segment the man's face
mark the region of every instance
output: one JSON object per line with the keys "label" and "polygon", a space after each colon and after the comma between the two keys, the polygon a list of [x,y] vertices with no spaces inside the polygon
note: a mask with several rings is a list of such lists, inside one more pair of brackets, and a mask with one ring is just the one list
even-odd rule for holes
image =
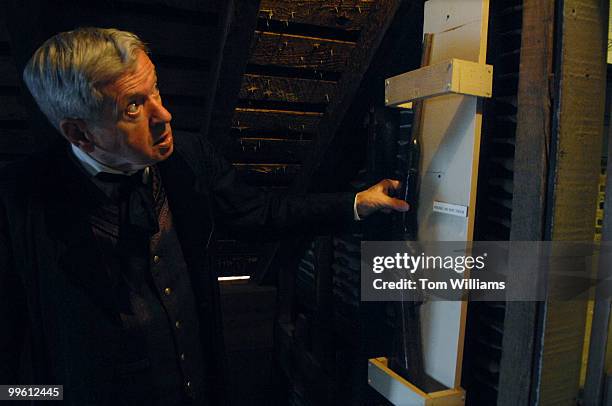
{"label": "man's face", "polygon": [[172,116],[163,106],[157,85],[157,78],[154,65],[144,51],[138,51],[134,70],[121,76],[115,81],[105,86],[101,89],[104,95],[115,102],[107,103],[100,120],[89,132],[95,147],[91,155],[99,161],[117,169],[126,171],[139,169],[164,160],[170,156],[173,151],[173,138],[170,123]]}

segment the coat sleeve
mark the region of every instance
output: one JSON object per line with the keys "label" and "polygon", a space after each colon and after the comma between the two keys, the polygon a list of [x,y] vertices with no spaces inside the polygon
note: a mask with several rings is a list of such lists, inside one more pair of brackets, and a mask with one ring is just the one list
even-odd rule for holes
{"label": "coat sleeve", "polygon": [[324,233],[341,229],[354,221],[353,205],[355,197],[355,193],[324,193],[297,195],[291,195],[272,192],[265,192],[259,188],[250,186],[241,181],[235,169],[207,141],[202,140],[201,146],[205,164],[205,170],[209,183],[216,212],[224,223],[242,230],[264,231],[273,234],[285,234],[295,232],[313,232]]}
{"label": "coat sleeve", "polygon": [[14,258],[11,248],[11,242],[8,229],[8,220],[4,204],[0,199],[0,327],[0,373],[0,384],[11,384],[18,383],[18,375],[20,359],[24,340],[24,333],[26,320],[25,307],[25,294],[22,283],[15,270]]}

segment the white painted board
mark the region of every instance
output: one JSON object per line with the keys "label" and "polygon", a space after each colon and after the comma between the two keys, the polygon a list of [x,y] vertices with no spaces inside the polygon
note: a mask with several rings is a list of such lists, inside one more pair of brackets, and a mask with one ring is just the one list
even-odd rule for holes
{"label": "white painted board", "polygon": [[[472,239],[472,231],[475,196],[475,191],[481,124],[480,102],[477,97],[457,95],[446,95],[425,100],[423,106],[423,122],[421,144],[421,178],[418,215],[419,231],[419,241],[468,241]],[[424,33],[434,33],[430,64],[453,58],[457,58],[483,63],[486,59],[486,42],[488,19],[488,0],[428,0],[425,4]],[[425,372],[449,388],[459,387],[460,382],[460,360],[463,347],[463,331],[465,320],[465,308],[462,302],[426,302],[421,309],[423,349]],[[434,201],[468,207],[468,217],[463,217],[434,211]]]}

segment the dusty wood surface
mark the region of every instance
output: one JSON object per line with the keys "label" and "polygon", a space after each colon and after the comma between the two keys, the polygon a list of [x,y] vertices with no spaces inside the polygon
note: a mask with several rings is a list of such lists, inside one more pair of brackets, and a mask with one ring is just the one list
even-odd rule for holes
{"label": "dusty wood surface", "polygon": [[274,163],[264,164],[244,164],[236,163],[232,165],[240,174],[243,179],[248,183],[261,186],[287,186],[294,178],[299,171],[302,165],[292,164],[278,164]]}
{"label": "dusty wood surface", "polygon": [[267,100],[291,102],[314,103],[328,103],[334,95],[337,88],[335,82],[270,76],[249,74],[244,74],[242,84],[239,96],[241,99],[254,100]]}
{"label": "dusty wood surface", "polygon": [[245,109],[236,109],[232,122],[232,127],[240,129],[255,129],[276,130],[281,131],[287,129],[296,131],[312,133],[316,131],[316,128],[321,119],[321,114],[302,114],[299,112],[292,112],[267,110]]}
{"label": "dusty wood surface", "polygon": [[[559,104],[556,113],[557,138],[551,153],[556,163],[551,177],[554,181],[552,218],[549,225],[549,235],[552,240],[573,241],[594,241],[594,222],[597,205],[606,85],[606,51],[608,22],[606,17],[609,2],[601,0],[565,0],[562,10],[562,46],[559,76]],[[540,405],[573,405],[579,393],[581,361],[584,338],[587,304],[584,300],[571,302],[547,302],[546,325],[543,346],[540,398]]]}
{"label": "dusty wood surface", "polygon": [[260,18],[270,19],[339,28],[350,30],[358,30],[366,23],[375,0],[354,0],[348,1],[344,0],[330,0],[326,1],[316,0],[262,0],[259,13]]}
{"label": "dusty wood surface", "polygon": [[295,35],[285,35],[276,33],[256,31],[254,40],[251,50],[250,63],[262,65],[275,65],[296,68],[303,68],[339,72],[343,71],[348,67],[349,59],[353,57],[351,53],[355,47],[355,43],[344,41],[334,41],[311,37]]}
{"label": "dusty wood surface", "polygon": [[266,162],[293,163],[301,163],[309,152],[311,145],[311,141],[290,140],[265,138],[239,138],[230,148],[227,154],[227,158],[235,162],[247,163]]}
{"label": "dusty wood surface", "polygon": [[376,51],[400,4],[398,0],[381,0],[372,11],[367,24],[364,28],[360,39],[350,55],[349,63],[338,84],[338,93],[328,106],[325,115],[318,128],[318,136],[314,147],[314,151],[311,155],[302,172],[298,176],[294,185],[295,190],[303,191],[308,189],[313,174],[319,165],[341,123],[344,116],[355,96],[360,85],[363,77],[371,63]]}

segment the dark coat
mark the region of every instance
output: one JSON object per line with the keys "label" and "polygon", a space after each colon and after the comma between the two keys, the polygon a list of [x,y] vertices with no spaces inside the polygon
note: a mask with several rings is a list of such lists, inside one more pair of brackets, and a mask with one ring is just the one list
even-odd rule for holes
{"label": "dark coat", "polygon": [[[94,187],[67,156],[66,144],[9,167],[0,174],[0,327],[0,383],[64,384],[65,404],[112,404],[116,391],[115,378],[121,325],[114,298],[114,288],[87,220],[87,213],[99,200],[93,198]],[[209,375],[219,403],[224,391],[224,359],[218,282],[208,263],[207,247],[215,229],[229,225],[249,230],[264,229],[281,232],[332,227],[352,220],[354,194],[348,193],[285,197],[262,193],[239,182],[231,165],[218,156],[211,145],[199,137],[186,134],[175,134],[175,153],[159,166],[181,245],[190,273],[199,311],[202,341]]]}

